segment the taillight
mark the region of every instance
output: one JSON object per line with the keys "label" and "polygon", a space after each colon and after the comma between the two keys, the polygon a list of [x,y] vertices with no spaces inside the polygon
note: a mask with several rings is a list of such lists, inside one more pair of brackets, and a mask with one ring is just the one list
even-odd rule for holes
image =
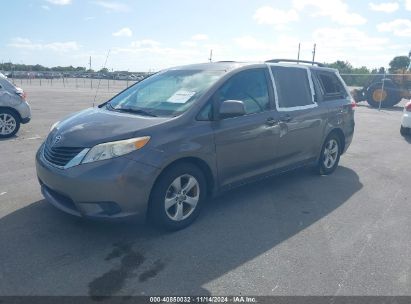
{"label": "taillight", "polygon": [[406,111],[407,111],[411,112],[411,102],[410,102],[408,103],[407,103],[405,107]]}

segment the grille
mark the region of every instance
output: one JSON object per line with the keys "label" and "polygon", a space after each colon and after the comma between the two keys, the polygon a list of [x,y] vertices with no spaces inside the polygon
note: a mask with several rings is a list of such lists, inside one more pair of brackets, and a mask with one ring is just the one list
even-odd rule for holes
{"label": "grille", "polygon": [[58,166],[63,167],[68,164],[71,160],[81,152],[84,148],[70,147],[59,147],[53,148],[46,144],[44,148],[44,158],[50,163]]}

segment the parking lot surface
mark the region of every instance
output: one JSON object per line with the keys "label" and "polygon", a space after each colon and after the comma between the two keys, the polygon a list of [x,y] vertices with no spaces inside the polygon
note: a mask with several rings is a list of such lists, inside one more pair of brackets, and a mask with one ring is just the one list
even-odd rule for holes
{"label": "parking lot surface", "polygon": [[[203,213],[191,227],[175,233],[164,233],[140,222],[107,223],[87,221],[71,217],[58,211],[43,199],[37,181],[34,164],[35,153],[47,134],[51,125],[69,113],[92,106],[95,90],[22,85],[27,90],[34,118],[31,123],[23,126],[17,136],[0,142],[0,295],[291,295],[411,295],[411,139],[405,139],[399,135],[401,107],[380,111],[363,106],[356,108],[356,131],[352,145],[341,160],[340,166],[332,176],[317,176],[308,169],[303,169],[239,188],[209,201]],[[121,88],[101,89],[96,99],[99,103]]]}

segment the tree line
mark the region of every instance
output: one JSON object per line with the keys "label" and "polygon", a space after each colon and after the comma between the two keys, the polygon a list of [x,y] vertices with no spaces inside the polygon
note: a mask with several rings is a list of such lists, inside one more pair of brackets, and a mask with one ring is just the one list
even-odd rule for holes
{"label": "tree line", "polygon": [[404,56],[395,56],[390,62],[388,72],[384,67],[369,69],[365,66],[359,67],[353,67],[349,62],[345,61],[337,61],[333,63],[325,64],[328,67],[337,69],[342,76],[344,80],[348,86],[366,86],[370,82],[370,78],[374,75],[393,74],[402,74],[409,70],[410,66],[410,57]]}
{"label": "tree line", "polygon": [[[367,68],[366,66],[359,67],[353,67],[348,61],[336,61],[332,63],[324,64],[328,67],[338,69],[348,86],[364,86],[369,82],[370,76],[378,74],[393,73],[404,73],[410,66],[410,58],[406,56],[398,56],[393,58],[389,64],[389,68],[388,71],[383,67],[372,69]],[[53,72],[60,72],[93,73],[95,70],[88,70],[84,67],[65,66],[50,67],[46,67],[38,64],[34,65],[18,64],[14,64],[10,62],[5,63],[0,63],[0,70],[7,71],[23,71],[44,72],[48,71]],[[108,73],[108,68],[104,68],[97,72],[102,73]]]}

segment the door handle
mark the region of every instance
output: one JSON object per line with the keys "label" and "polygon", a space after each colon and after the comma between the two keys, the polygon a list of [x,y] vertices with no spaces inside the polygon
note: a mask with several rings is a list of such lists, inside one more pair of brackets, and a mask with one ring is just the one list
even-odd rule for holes
{"label": "door handle", "polygon": [[288,114],[281,116],[280,119],[281,122],[290,122],[292,119],[293,118],[289,115]]}
{"label": "door handle", "polygon": [[275,119],[271,117],[266,120],[266,125],[270,126],[274,126],[274,125],[278,124],[278,120]]}

